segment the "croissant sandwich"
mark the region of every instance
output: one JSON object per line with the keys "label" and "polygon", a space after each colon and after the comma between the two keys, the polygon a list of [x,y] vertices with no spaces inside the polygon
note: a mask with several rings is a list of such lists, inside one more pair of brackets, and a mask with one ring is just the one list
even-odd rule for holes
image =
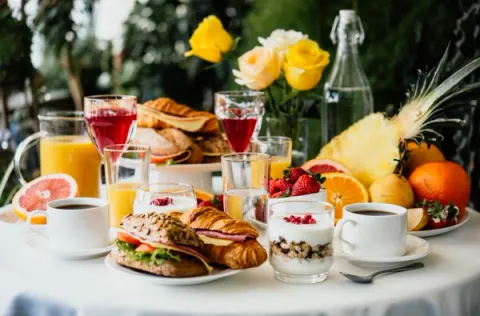
{"label": "croissant sandwich", "polygon": [[267,254],[265,250],[257,241],[258,233],[256,229],[248,223],[243,221],[230,218],[227,214],[212,207],[201,207],[183,214],[179,218],[182,222],[194,230],[199,237],[203,240],[204,244],[202,251],[211,262],[217,264],[224,265],[232,269],[242,269],[251,268],[259,266],[267,260]]}
{"label": "croissant sandwich", "polygon": [[116,248],[109,254],[115,259],[117,263],[126,267],[168,277],[188,277],[209,274],[213,268],[208,264],[208,259],[201,254],[197,249],[201,249],[204,245],[203,241],[197,236],[193,230],[185,225],[178,219],[165,214],[152,212],[125,216],[121,223],[123,230],[117,234],[115,242]]}
{"label": "croissant sandwich", "polygon": [[155,100],[148,101],[141,105],[137,105],[137,126],[142,127],[148,127],[157,129],[170,128],[174,127],[186,132],[209,134],[220,134],[220,128],[216,117],[214,114],[204,111],[196,111],[185,105],[180,104],[169,98],[159,98]]}

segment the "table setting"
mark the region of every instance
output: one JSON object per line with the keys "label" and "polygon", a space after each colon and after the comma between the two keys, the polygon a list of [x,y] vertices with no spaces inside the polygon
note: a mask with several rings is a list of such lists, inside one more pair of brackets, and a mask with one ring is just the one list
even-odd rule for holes
{"label": "table setting", "polygon": [[[290,110],[288,119],[308,110],[301,102],[319,82],[331,55],[301,32],[276,30],[267,38],[259,38],[260,45],[238,57],[238,69],[233,70],[236,84],[247,89],[214,92],[214,113],[197,110],[165,96],[140,103],[134,95],[101,95],[84,97],[84,112],[53,111],[38,115],[39,131],[24,140],[14,152],[15,174],[22,185],[9,204],[0,209],[0,281],[0,311],[6,315],[281,315],[439,315],[480,315],[480,218],[477,211],[468,207],[471,185],[469,175],[457,162],[447,161],[435,143],[442,135],[431,127],[436,124],[459,122],[441,117],[448,100],[470,90],[456,86],[480,65],[480,59],[474,59],[445,79],[439,75],[445,66],[447,52],[432,73],[420,76],[406,103],[393,118],[374,112],[365,89],[365,106],[343,120],[342,112],[326,107],[325,142],[317,156],[308,161],[299,148],[299,128],[283,122],[291,131],[260,135],[267,108],[283,121],[285,108]],[[214,63],[230,57],[235,39],[224,29],[220,20],[214,15],[204,18],[190,38],[191,49],[185,57],[196,56]],[[350,40],[354,45],[363,43],[364,34],[360,19],[353,10],[341,10],[332,29],[332,42]],[[41,176],[27,182],[22,175],[21,157],[35,142],[39,142]],[[335,72],[329,79],[328,96],[339,99]],[[283,90],[280,102],[273,87]],[[335,71],[341,68],[337,59]]]}

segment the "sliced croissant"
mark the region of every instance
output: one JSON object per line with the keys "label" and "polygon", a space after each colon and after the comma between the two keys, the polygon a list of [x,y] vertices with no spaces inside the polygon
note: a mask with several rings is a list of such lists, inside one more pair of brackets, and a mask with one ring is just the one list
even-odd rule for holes
{"label": "sliced croissant", "polygon": [[217,264],[224,265],[232,269],[244,269],[258,267],[266,261],[268,257],[264,248],[259,244],[257,240],[249,240],[244,243],[233,243],[227,246],[217,246],[206,244],[203,246],[202,253],[212,262]]}

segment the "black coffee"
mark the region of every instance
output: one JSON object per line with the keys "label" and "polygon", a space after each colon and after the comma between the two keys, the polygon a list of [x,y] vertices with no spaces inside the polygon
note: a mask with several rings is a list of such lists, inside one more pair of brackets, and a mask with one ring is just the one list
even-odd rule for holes
{"label": "black coffee", "polygon": [[88,209],[98,207],[97,205],[79,204],[73,204],[69,205],[64,205],[56,207],[54,208],[59,209],[68,209],[73,210],[84,209]]}
{"label": "black coffee", "polygon": [[397,213],[392,212],[377,210],[359,210],[361,211],[356,211],[352,213],[363,215],[376,216],[394,215]]}

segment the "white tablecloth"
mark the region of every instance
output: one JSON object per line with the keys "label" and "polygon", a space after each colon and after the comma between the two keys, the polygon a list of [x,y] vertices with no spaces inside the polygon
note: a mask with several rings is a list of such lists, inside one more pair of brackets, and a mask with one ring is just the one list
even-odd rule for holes
{"label": "white tablecloth", "polygon": [[208,284],[185,287],[167,287],[135,282],[129,278],[125,279],[104,267],[103,258],[83,261],[64,261],[34,250],[24,244],[25,229],[24,225],[0,224],[0,315],[9,307],[16,296],[17,303],[27,296],[41,302],[54,302],[75,308],[83,315],[204,315],[327,315],[364,316],[368,315],[409,316],[439,315],[446,316],[480,316],[480,214],[474,213],[470,222],[458,230],[446,235],[429,238],[434,250],[424,261],[427,267],[418,270],[379,277],[370,285],[354,284],[342,277],[338,271],[368,273],[369,271],[352,266],[340,259],[336,261],[329,277],[324,283],[311,285],[295,285],[285,284],[274,279],[272,269],[269,264]]}

